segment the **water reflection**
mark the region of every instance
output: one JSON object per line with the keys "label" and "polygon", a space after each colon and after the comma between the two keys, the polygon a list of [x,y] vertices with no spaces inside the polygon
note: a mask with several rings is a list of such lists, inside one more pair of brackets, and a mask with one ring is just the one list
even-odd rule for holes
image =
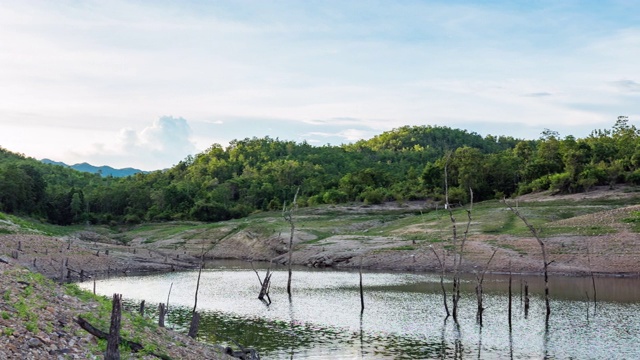
{"label": "water reflection", "polygon": [[[410,359],[446,359],[499,358],[520,359],[543,358],[640,358],[640,349],[633,345],[638,342],[640,323],[636,316],[640,308],[637,279],[602,278],[598,280],[598,312],[588,312],[590,301],[585,301],[585,292],[592,289],[591,279],[559,277],[551,279],[552,315],[547,325],[544,320],[543,280],[535,277],[514,278],[515,284],[527,282],[531,293],[530,312],[525,320],[523,300],[513,301],[511,328],[508,323],[508,276],[485,276],[484,320],[482,329],[476,322],[476,302],[472,277],[463,280],[458,323],[445,319],[438,274],[395,274],[372,272],[364,274],[365,300],[368,306],[361,315],[358,272],[297,270],[293,280],[293,295],[290,299],[286,292],[286,271],[276,270],[273,275],[271,294],[273,302],[268,308],[256,299],[259,289],[254,272],[242,264],[226,264],[222,267],[203,271],[198,306],[202,313],[200,340],[234,346],[233,340],[258,350],[265,359],[303,359],[326,358],[361,359],[379,358]],[[180,273],[101,280],[97,282],[97,291],[102,294],[123,293],[133,310],[143,298],[153,311],[152,304],[166,301],[166,292],[172,281],[171,310],[167,319],[167,325],[186,332],[189,325],[197,272]],[[92,282],[80,285],[91,290]]]}

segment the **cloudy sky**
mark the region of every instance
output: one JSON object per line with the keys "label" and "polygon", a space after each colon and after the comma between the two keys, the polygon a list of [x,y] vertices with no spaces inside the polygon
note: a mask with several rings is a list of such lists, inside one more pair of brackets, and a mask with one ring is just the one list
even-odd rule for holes
{"label": "cloudy sky", "polygon": [[634,0],[564,1],[429,1],[341,1],[258,0],[130,1],[0,1],[0,146],[38,159],[46,158],[72,163],[87,161],[95,165],[130,166],[148,170],[165,168],[216,143],[226,145],[232,139],[268,136],[320,145],[348,143],[405,125],[440,125],[488,134],[534,139],[547,127],[565,135],[586,136],[595,128],[611,128],[618,115],[628,115],[634,125],[640,118],[640,2]]}

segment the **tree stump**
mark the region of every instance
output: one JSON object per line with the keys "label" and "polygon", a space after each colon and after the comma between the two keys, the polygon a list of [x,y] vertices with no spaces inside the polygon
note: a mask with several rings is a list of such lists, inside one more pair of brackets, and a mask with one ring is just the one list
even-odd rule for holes
{"label": "tree stump", "polygon": [[188,336],[195,339],[196,336],[199,329],[200,315],[198,311],[194,312],[192,318],[188,334]]}
{"label": "tree stump", "polygon": [[165,304],[163,303],[159,303],[158,310],[159,315],[158,324],[161,327],[165,327],[165,326],[164,322],[166,313]]}
{"label": "tree stump", "polygon": [[120,342],[121,311],[121,304],[122,294],[114,294],[112,302],[112,309],[110,330],[107,342],[107,348],[105,354],[105,360],[120,360],[119,346]]}

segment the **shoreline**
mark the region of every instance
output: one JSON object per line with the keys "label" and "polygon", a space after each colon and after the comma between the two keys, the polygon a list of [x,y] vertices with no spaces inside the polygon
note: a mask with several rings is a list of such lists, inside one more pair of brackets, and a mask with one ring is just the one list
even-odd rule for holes
{"label": "shoreline", "polygon": [[[91,242],[38,235],[0,235],[0,255],[0,261],[18,264],[55,281],[74,282],[95,277],[101,278],[119,275],[138,275],[179,271],[196,270],[200,265],[200,258],[185,251],[165,250],[151,250],[150,248]],[[426,251],[395,251],[363,256],[363,270],[376,272],[381,271],[440,274],[442,270]],[[339,270],[358,270],[360,254],[348,251],[337,252],[311,251],[307,247],[293,252],[293,265],[310,268],[323,268]],[[549,267],[549,276],[590,277],[593,271],[593,276],[601,278],[640,278],[640,263],[629,271],[611,271],[593,270],[574,264],[568,265],[560,262]],[[510,270],[501,263],[491,263],[486,274],[507,275],[542,276],[542,267],[539,261],[528,261],[524,266],[514,267]],[[270,260],[267,253],[250,260],[244,256],[219,256],[214,253],[205,257],[205,263],[220,260],[251,261],[268,264]],[[459,272],[471,275],[477,271],[479,262],[470,256],[465,258]],[[452,274],[454,269],[447,265],[445,276]],[[331,263],[330,259],[337,258],[347,259],[339,262]],[[17,251],[19,259],[13,259],[9,254]],[[279,262],[275,266],[286,267],[283,263]],[[319,257],[323,258],[325,262],[317,263]],[[12,250],[21,247],[20,251]]]}

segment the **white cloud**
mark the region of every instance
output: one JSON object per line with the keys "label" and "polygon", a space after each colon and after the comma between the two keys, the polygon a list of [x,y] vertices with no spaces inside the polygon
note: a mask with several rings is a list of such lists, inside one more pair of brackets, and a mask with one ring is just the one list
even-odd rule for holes
{"label": "white cloud", "polygon": [[[481,133],[488,123],[506,135],[535,138],[543,128],[569,127],[579,137],[600,124],[608,125],[618,114],[637,114],[638,75],[640,71],[640,31],[633,15],[639,12],[637,4],[622,9],[616,1],[597,6],[566,2],[400,2],[378,1],[269,2],[201,1],[170,2],[90,1],[78,2],[8,2],[0,6],[0,143],[21,145],[13,134],[38,132],[38,140],[17,149],[43,155],[66,148],[69,159],[99,161],[110,165],[166,167],[211,144],[254,135],[299,139],[300,134],[312,134],[328,141],[353,141],[405,125],[441,125],[462,127]],[[191,122],[196,134],[184,119],[168,117],[148,123],[159,114],[179,114]]]}
{"label": "white cloud", "polygon": [[85,153],[74,151],[75,157],[87,159],[95,164],[109,163],[118,166],[133,166],[145,170],[155,170],[169,167],[184,159],[188,155],[195,154],[197,150],[192,138],[191,128],[186,120],[180,117],[164,116],[156,120],[149,126],[138,132],[128,128],[122,129],[115,144],[110,146],[103,143],[94,143],[92,149]]}

